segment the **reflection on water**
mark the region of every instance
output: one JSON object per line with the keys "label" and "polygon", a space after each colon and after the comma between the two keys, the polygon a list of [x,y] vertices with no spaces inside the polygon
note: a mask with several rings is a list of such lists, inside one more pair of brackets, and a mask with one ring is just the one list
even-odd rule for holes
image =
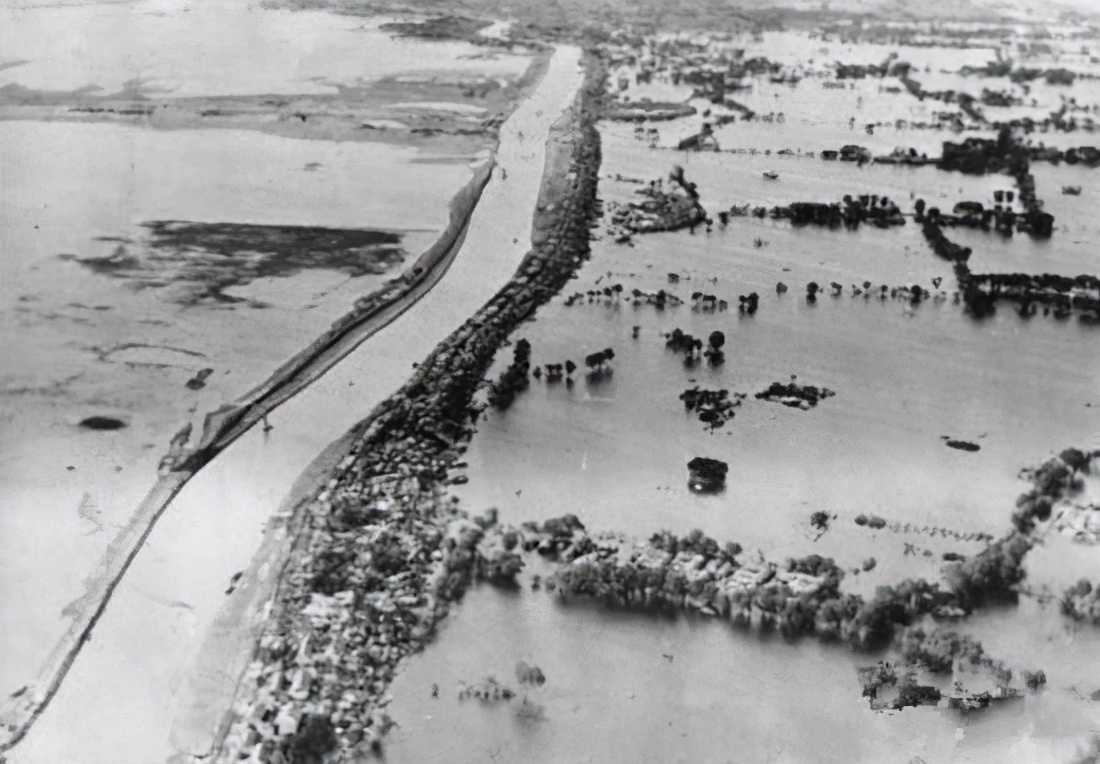
{"label": "reflection on water", "polygon": [[[1068,761],[1089,728],[1089,703],[1053,691],[1070,683],[1092,688],[1100,686],[1100,672],[1086,660],[1100,645],[1100,638],[1081,630],[1071,661],[1057,656],[1062,643],[1054,638],[1035,655],[1009,656],[1049,666],[1052,690],[991,713],[963,716],[944,710],[913,708],[897,713],[874,713],[861,696],[856,667],[875,663],[879,656],[857,654],[845,647],[753,634],[716,621],[611,611],[577,602],[566,605],[547,592],[504,592],[481,586],[470,592],[446,622],[435,645],[409,660],[393,686],[394,701],[387,710],[399,725],[387,736],[386,759],[395,763],[473,761],[520,762],[841,762],[860,761],[893,762],[964,760]],[[493,703],[457,699],[461,687],[489,676],[520,691],[516,700]],[[539,667],[548,679],[543,687],[523,691],[513,671],[519,660]],[[1030,619],[1039,624],[1057,621],[1039,612]],[[992,615],[988,631],[1005,624]],[[1001,649],[1004,640],[987,639]]]}

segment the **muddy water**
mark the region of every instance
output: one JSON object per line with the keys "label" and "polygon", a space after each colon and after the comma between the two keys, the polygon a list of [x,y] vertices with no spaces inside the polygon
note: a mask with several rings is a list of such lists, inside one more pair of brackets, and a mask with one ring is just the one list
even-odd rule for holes
{"label": "muddy water", "polygon": [[[580,360],[588,352],[612,346],[612,374],[590,381],[579,372],[573,385],[534,382],[506,413],[489,411],[467,454],[470,482],[454,490],[472,511],[496,506],[505,522],[543,519],[572,511],[591,528],[614,528],[642,537],[664,527],[680,533],[697,528],[773,559],[816,552],[831,556],[849,571],[844,586],[862,594],[912,575],[937,579],[945,550],[973,554],[978,544],[929,535],[927,527],[1000,535],[1025,484],[1016,476],[1067,445],[1100,446],[1100,360],[1084,350],[1097,342],[1096,328],[1076,321],[1021,320],[1009,309],[975,323],[951,302],[949,264],[934,257],[911,222],[900,230],[792,228],[786,224],[736,218],[726,229],[635,237],[632,247],[596,242],[592,260],[565,293],[619,283],[644,290],[669,289],[689,304],[659,311],[622,302],[564,304],[561,297],[515,334],[532,342],[534,363]],[[1002,710],[967,717],[922,708],[888,716],[869,711],[855,681],[855,666],[870,659],[806,640],[794,645],[714,624],[616,614],[587,606],[557,606],[545,592],[512,594],[479,588],[447,623],[438,643],[411,661],[395,685],[391,713],[399,724],[387,753],[394,761],[1056,761],[1071,758],[1099,715],[1088,694],[1100,687],[1100,671],[1093,665],[1099,637],[1094,630],[1071,626],[1056,611],[1033,601],[962,624],[1016,668],[1043,668],[1051,679],[1048,690]],[[754,184],[737,159],[685,156],[688,177],[697,182],[706,204],[722,181],[747,200],[816,197],[817,175],[792,177],[793,189]],[[515,701],[498,708],[456,699],[460,682],[510,681],[517,660],[540,664],[549,678],[529,699],[543,706],[540,721]],[[732,421],[713,433],[685,412],[678,393],[695,384],[749,394]],[[953,200],[957,182],[988,182],[900,169],[851,174],[858,191],[892,192],[909,184]],[[726,364],[686,369],[661,334],[677,327],[702,338],[717,328],[726,334]],[[943,275],[946,299],[917,305],[851,296],[850,282],[922,284]],[[753,399],[753,393],[797,373],[799,381],[837,392],[808,412]],[[729,462],[728,488],[720,496],[700,497],[687,491],[686,461],[700,454]],[[1096,569],[1091,549],[1056,555],[1036,567],[1035,584],[1059,585]],[[658,161],[606,140],[605,172],[652,178],[662,173]],[[711,315],[690,310],[690,293],[702,290],[730,301],[734,310]],[[806,281],[844,284],[844,295],[810,305],[802,295]],[[757,290],[762,302],[753,318],[736,314],[737,295]],[[882,515],[891,524],[874,532],[852,522],[859,513]],[[607,199],[627,199],[631,185],[605,181],[600,192]],[[946,448],[942,436],[963,438],[981,445],[974,454]],[[836,515],[822,536],[808,522],[811,511]],[[876,560],[872,573],[858,573],[862,560]],[[1063,562],[1058,577],[1049,576],[1052,558]],[[781,279],[792,287],[783,297],[774,290]]]}
{"label": "muddy water", "polygon": [[527,57],[510,55],[485,57],[480,49],[467,43],[399,39],[377,28],[381,22],[314,11],[266,9],[262,4],[205,0],[187,3],[176,0],[149,1],[61,6],[8,4],[0,10],[0,62],[12,65],[0,70],[0,87],[11,84],[38,91],[69,92],[83,90],[95,96],[131,92],[153,97],[291,94],[336,94],[339,86],[359,85],[389,75],[424,70],[426,61],[437,71],[517,77],[527,68]]}
{"label": "muddy water", "polygon": [[[83,593],[83,580],[156,479],[157,466],[173,434],[188,421],[200,432],[203,415],[255,386],[390,275],[356,277],[330,268],[269,276],[257,271],[225,294],[238,303],[193,300],[205,285],[185,282],[175,264],[199,256],[151,249],[140,223],[157,219],[405,229],[400,244],[412,259],[429,246],[448,220],[448,200],[471,176],[465,164],[422,164],[422,152],[366,143],[340,144],[295,140],[242,131],[148,131],[126,126],[60,123],[0,122],[4,223],[0,233],[0,340],[7,363],[0,374],[0,480],[5,497],[0,536],[20,541],[7,547],[0,564],[0,582],[10,605],[4,608],[0,686],[11,692],[30,681],[66,624],[65,606]],[[140,279],[98,272],[59,255],[87,258],[108,256],[120,246],[146,264]],[[110,432],[84,430],[77,423],[95,415],[120,418],[128,427]],[[213,369],[199,390],[185,386],[201,369]],[[374,191],[373,173],[389,176],[386,195]],[[209,274],[224,269],[215,256]]]}
{"label": "muddy water", "polygon": [[[923,707],[885,715],[870,711],[860,693],[857,668],[879,659],[809,640],[793,642],[748,633],[715,621],[614,612],[578,603],[565,604],[544,592],[503,592],[482,587],[471,592],[447,622],[436,644],[412,659],[395,682],[389,714],[399,723],[386,740],[386,759],[393,762],[744,762],[834,762],[869,761],[904,764],[917,760],[1058,762],[1085,750],[1081,734],[1096,728],[1098,709],[1067,688],[1075,687],[1085,695],[1100,686],[1100,672],[1089,659],[1100,646],[1095,629],[1063,629],[1056,616],[1045,612],[992,614],[975,627],[986,646],[1016,663],[1046,665],[1051,690],[989,713],[965,716]],[[495,704],[457,698],[461,687],[490,677],[521,691],[515,700]],[[512,673],[518,661],[540,666],[548,682],[524,694]],[[1008,635],[1020,634],[1017,615],[1026,615],[1036,647],[1024,649]]]}
{"label": "muddy water", "polygon": [[[529,247],[532,217],[542,176],[548,128],[573,101],[581,79],[578,49],[568,47],[557,50],[540,85],[503,126],[497,160],[509,172],[493,176],[472,216],[462,249],[442,280],[406,313],[371,337],[324,376],[271,414],[269,433],[255,427],[231,445],[193,479],[173,501],[112,598],[91,642],[85,646],[49,708],[10,759],[23,762],[83,761],[105,763],[162,761],[177,752],[207,754],[221,712],[228,707],[237,678],[231,668],[248,659],[252,646],[239,620],[231,622],[225,634],[212,631],[223,606],[234,606],[224,595],[232,576],[249,568],[271,519],[309,463],[409,378],[410,369],[507,282]],[[98,732],[112,729],[110,740]]]}

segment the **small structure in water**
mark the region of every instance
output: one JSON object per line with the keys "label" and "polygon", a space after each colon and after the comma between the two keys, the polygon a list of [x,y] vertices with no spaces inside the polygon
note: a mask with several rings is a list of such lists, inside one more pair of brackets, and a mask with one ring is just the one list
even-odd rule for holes
{"label": "small structure in water", "polygon": [[696,457],[688,463],[689,475],[689,488],[695,493],[716,493],[725,487],[726,476],[728,472],[728,466],[725,462],[704,457]]}
{"label": "small structure in water", "polygon": [[764,178],[772,180],[778,179],[779,176],[777,172],[773,171],[766,171],[762,174]]}

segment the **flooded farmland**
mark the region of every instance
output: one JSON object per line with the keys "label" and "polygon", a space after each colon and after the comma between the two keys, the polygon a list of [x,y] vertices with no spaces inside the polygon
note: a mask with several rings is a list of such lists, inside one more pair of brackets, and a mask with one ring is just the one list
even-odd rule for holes
{"label": "flooded farmland", "polygon": [[1100,752],[1100,416],[1100,263],[1093,211],[1100,169],[1100,27],[1071,11],[961,8],[931,22],[886,11],[695,9],[682,17],[648,5],[624,10],[432,2],[419,11],[326,0],[182,4],[145,2],[3,8],[0,56],[0,335],[9,364],[0,375],[0,536],[4,541],[0,758],[13,762],[249,761],[282,764],[385,761],[1092,761]]}
{"label": "flooded farmland", "polygon": [[[180,447],[198,442],[206,414],[256,388],[367,296],[383,288],[440,239],[452,221],[451,199],[474,182],[489,158],[491,130],[461,118],[484,135],[449,141],[454,119],[442,117],[440,137],[406,145],[372,139],[379,131],[362,128],[349,138],[272,129],[284,107],[236,114],[227,128],[198,115],[218,98],[323,95],[339,105],[342,89],[404,77],[429,84],[445,69],[449,83],[491,80],[518,85],[533,57],[519,54],[469,56],[474,46],[403,39],[353,20],[328,13],[295,14],[229,4],[200,6],[140,3],[3,9],[0,86],[0,173],[3,177],[0,280],[0,343],[9,362],[0,374],[0,480],[4,494],[1,536],[22,541],[5,548],[0,578],[6,601],[0,686],[9,694],[38,681],[110,547]],[[243,27],[272,58],[264,65],[241,59],[237,27]],[[192,121],[150,125],[149,104],[195,111]],[[354,51],[372,51],[371,65],[348,66]],[[141,116],[126,116],[117,99],[140,104]],[[298,100],[296,123],[304,124],[311,106]],[[386,96],[375,95],[376,110],[387,110]]]}

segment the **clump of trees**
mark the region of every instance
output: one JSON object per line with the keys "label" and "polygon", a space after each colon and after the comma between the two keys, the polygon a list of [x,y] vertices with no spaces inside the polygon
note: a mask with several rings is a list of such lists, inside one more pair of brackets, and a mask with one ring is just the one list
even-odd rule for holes
{"label": "clump of trees", "polygon": [[1038,522],[1044,522],[1050,518],[1054,504],[1071,491],[1080,487],[1079,474],[1089,472],[1093,454],[1088,454],[1076,448],[1069,448],[1062,451],[1059,455],[1048,460],[1033,470],[1025,471],[1024,476],[1030,479],[1032,485],[1030,489],[1019,496],[1017,500],[1017,508],[1012,517],[1013,524],[1019,533],[1029,533]]}
{"label": "clump of trees", "polygon": [[[568,384],[572,384],[572,374],[577,368],[576,364],[571,360],[567,360],[563,363],[551,363],[545,364],[546,374],[546,380],[551,383],[560,382],[564,377]],[[542,374],[540,369],[537,367],[531,374],[537,379],[541,378]]]}
{"label": "clump of trees", "polygon": [[755,398],[781,403],[787,406],[807,410],[817,405],[819,401],[836,394],[827,388],[820,388],[810,385],[798,385],[795,381],[796,377],[792,376],[792,381],[786,384],[778,382],[772,383],[766,390],[756,394]]}
{"label": "clump of trees", "polygon": [[718,429],[735,416],[734,409],[740,405],[746,395],[735,393],[731,397],[727,389],[709,390],[696,386],[681,393],[679,397],[688,411],[694,411],[700,421],[705,423],[711,429]]}
{"label": "clump of trees", "polygon": [[684,303],[679,297],[662,289],[655,292],[646,292],[635,287],[632,291],[632,303],[635,308],[645,305],[651,305],[658,310],[664,310],[666,306],[675,306]]}
{"label": "clump of trees", "polygon": [[616,283],[599,289],[591,289],[584,292],[576,292],[568,296],[564,301],[565,307],[570,307],[579,302],[585,301],[589,304],[595,303],[609,305],[615,305],[619,300],[624,288],[622,284]]}
{"label": "clump of trees", "polygon": [[1023,565],[1023,560],[1034,544],[1031,538],[1019,532],[1014,532],[994,542],[979,554],[964,561],[948,572],[948,577],[952,584],[953,590],[969,603],[976,604],[989,600],[1015,599],[1018,594],[1018,586],[1026,575]]}
{"label": "clump of trees", "polygon": [[966,263],[973,251],[968,247],[962,246],[950,241],[944,233],[940,224],[940,214],[938,208],[930,208],[926,217],[920,217],[922,233],[935,253],[943,259],[956,263]]}
{"label": "clump of trees", "polygon": [[508,701],[515,697],[515,690],[498,682],[494,677],[488,677],[480,682],[468,685],[464,685],[458,694],[459,699],[463,700],[471,698],[487,702]]}
{"label": "clump of trees", "polygon": [[615,354],[612,348],[605,349],[585,356],[585,364],[589,371],[589,378],[597,378],[602,376],[607,370],[607,364],[614,358]]}
{"label": "clump of trees", "polygon": [[722,348],[724,347],[726,339],[724,333],[716,329],[709,335],[706,350],[703,355],[712,366],[718,366],[724,363],[725,357]]}
{"label": "clump of trees", "polygon": [[1081,579],[1074,585],[1066,589],[1061,600],[1062,613],[1075,619],[1091,623],[1100,626],[1100,586],[1095,586],[1086,579]]}
{"label": "clump of trees", "polygon": [[666,335],[666,347],[683,354],[685,366],[692,367],[699,358],[703,350],[704,344],[702,340],[684,332],[680,328],[676,328]]}
{"label": "clump of trees", "polygon": [[886,525],[886,520],[879,516],[873,514],[869,516],[861,513],[853,520],[857,525],[869,527],[873,529],[883,529]]}
{"label": "clump of trees", "polygon": [[980,450],[980,445],[975,443],[958,439],[952,438],[948,436],[941,436],[941,438],[948,447],[958,450],[962,450],[970,452],[976,452]]}
{"label": "clump of trees", "polygon": [[705,457],[696,457],[688,462],[689,478],[689,487],[696,493],[713,493],[722,490],[725,486],[728,464],[719,460]]}
{"label": "clump of trees", "polygon": [[495,383],[491,386],[488,398],[489,404],[498,409],[505,410],[513,403],[517,394],[527,389],[529,385],[529,380],[531,345],[527,339],[519,339],[514,346],[513,361],[501,374]]}

